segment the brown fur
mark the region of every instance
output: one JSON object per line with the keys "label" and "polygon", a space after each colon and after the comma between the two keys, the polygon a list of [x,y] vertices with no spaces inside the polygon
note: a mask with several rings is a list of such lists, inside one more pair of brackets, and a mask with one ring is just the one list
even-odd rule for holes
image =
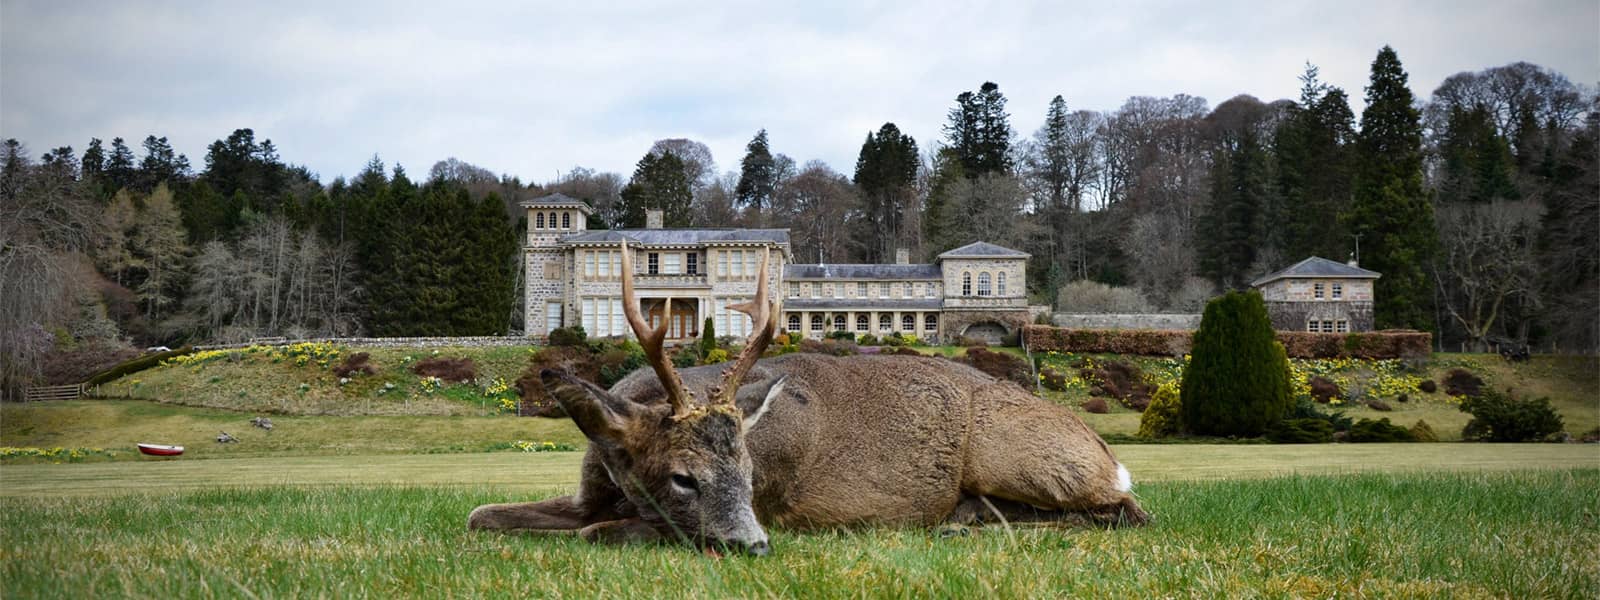
{"label": "brown fur", "polygon": [[[964,365],[926,358],[895,356],[834,357],[808,354],[792,354],[762,361],[748,374],[739,395],[739,407],[747,414],[758,408],[767,388],[780,377],[785,384],[750,431],[739,431],[752,468],[750,504],[762,525],[801,529],[876,524],[933,525],[948,521],[982,521],[969,515],[972,501],[984,496],[1009,518],[1077,523],[1142,524],[1149,518],[1129,493],[1116,490],[1118,464],[1105,443],[1068,409],[1040,400],[1013,383],[998,380]],[[543,502],[479,507],[468,521],[473,529],[549,531],[630,518],[640,512],[606,472],[605,454],[617,450],[606,443],[596,443],[588,450],[579,494]],[[705,442],[671,419],[652,417],[637,420],[623,435],[637,456],[706,453]],[[663,389],[654,374],[641,370],[611,388],[610,395],[667,415]],[[683,383],[701,399],[718,380],[721,371],[714,366],[682,370]],[[639,480],[664,479],[667,475],[645,473]],[[631,524],[622,538],[639,539]]]}

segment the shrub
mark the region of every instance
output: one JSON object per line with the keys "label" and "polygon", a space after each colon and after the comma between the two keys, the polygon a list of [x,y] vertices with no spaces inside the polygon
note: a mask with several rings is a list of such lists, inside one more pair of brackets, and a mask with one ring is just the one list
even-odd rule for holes
{"label": "shrub", "polygon": [[1284,419],[1267,430],[1266,437],[1276,443],[1295,444],[1328,443],[1333,441],[1334,428],[1327,420],[1314,418],[1303,418],[1299,419]]}
{"label": "shrub", "polygon": [[881,341],[883,345],[894,347],[898,347],[906,345],[907,342],[900,332],[896,331],[882,337]]}
{"label": "shrub", "polygon": [[965,356],[958,358],[958,361],[972,366],[998,379],[1012,381],[1029,388],[1032,384],[1032,372],[1026,360],[1008,353],[991,351],[983,347],[969,348]]}
{"label": "shrub", "polygon": [[963,335],[957,335],[954,345],[961,347],[971,348],[974,347],[987,347],[988,343],[984,340]]}
{"label": "shrub", "polygon": [[1344,399],[1343,392],[1336,383],[1322,376],[1314,376],[1309,381],[1311,398],[1320,403],[1328,403],[1334,399]]}
{"label": "shrub", "polygon": [[[1188,331],[1162,330],[1111,330],[1058,328],[1034,324],[1026,326],[1022,332],[1029,348],[1035,351],[1132,354],[1158,356],[1180,356],[1191,351],[1192,333]],[[1412,362],[1426,356],[1432,342],[1431,335],[1423,332],[1389,331],[1343,334],[1278,331],[1274,337],[1285,346],[1286,355],[1296,358],[1359,358],[1376,359],[1399,358]]]}
{"label": "shrub", "polygon": [[1418,442],[1439,442],[1438,437],[1432,428],[1423,420],[1419,420],[1412,427],[1410,431],[1414,440]]}
{"label": "shrub", "polygon": [[1282,419],[1291,406],[1288,362],[1282,344],[1277,343],[1262,299],[1258,291],[1231,292],[1208,303],[1196,336],[1190,364],[1184,371],[1181,387],[1181,408],[1185,429],[1206,435],[1253,437],[1261,435],[1269,426]]}
{"label": "shrub", "polygon": [[823,354],[835,356],[850,356],[858,353],[858,347],[853,341],[836,339],[814,340],[806,339],[801,341],[799,348],[800,352]]}
{"label": "shrub", "polygon": [[1418,385],[1419,391],[1430,394],[1436,392],[1438,388],[1436,383],[1433,380],[1430,379],[1421,381]]}
{"label": "shrub", "polygon": [[879,338],[870,333],[866,333],[860,335],[857,341],[858,345],[865,346],[877,346],[881,345]]}
{"label": "shrub", "polygon": [[1068,388],[1068,376],[1051,368],[1045,367],[1040,370],[1040,379],[1043,386],[1047,389],[1055,391],[1066,391]]}
{"label": "shrub", "polygon": [[1154,312],[1154,307],[1138,289],[1129,287],[1115,287],[1102,283],[1086,280],[1079,280],[1067,284],[1058,290],[1056,300],[1056,308],[1064,312],[1077,313],[1097,313],[1126,314]]}
{"label": "shrub", "polygon": [[1095,414],[1105,414],[1109,412],[1109,406],[1103,398],[1092,398],[1082,403],[1082,408],[1087,412]]}
{"label": "shrub", "polygon": [[847,330],[835,330],[828,333],[825,337],[829,339],[854,342],[856,335]]}
{"label": "shrub", "polygon": [[1143,411],[1149,406],[1152,389],[1143,379],[1142,371],[1133,364],[1114,360],[1097,364],[1096,368],[1081,370],[1080,376],[1095,383],[1102,393],[1117,400],[1125,406],[1136,411]]}
{"label": "shrub", "polygon": [[41,374],[45,385],[67,385],[80,383],[96,373],[137,357],[141,354],[139,350],[130,347],[105,344],[81,344],[66,350],[55,350],[46,355]]}
{"label": "shrub", "polygon": [[713,318],[707,317],[702,328],[699,343],[699,353],[701,357],[708,357],[712,351],[717,349],[718,347]]}
{"label": "shrub", "polygon": [[342,378],[351,376],[355,374],[374,375],[378,369],[370,363],[370,354],[366,352],[358,352],[347,356],[337,365],[332,369],[335,374]]}
{"label": "shrub", "polygon": [[892,355],[917,356],[924,356],[922,353],[908,347],[896,347],[891,351],[885,353]]}
{"label": "shrub", "polygon": [[625,339],[617,342],[608,342],[598,354],[598,378],[589,380],[608,388],[634,371],[646,366],[646,358],[643,349],[636,341]]}
{"label": "shrub", "polygon": [[1174,384],[1168,383],[1157,388],[1148,406],[1141,417],[1138,435],[1144,438],[1159,438],[1177,435],[1181,430],[1180,392]]}
{"label": "shrub", "polygon": [[125,361],[90,377],[85,383],[92,386],[102,384],[116,379],[125,375],[145,370],[157,366],[168,359],[193,353],[194,349],[188,345],[177,349],[168,351],[148,354]]}
{"label": "shrub", "polygon": [[1350,427],[1346,441],[1353,443],[1379,443],[1412,442],[1416,441],[1410,430],[1390,423],[1388,417],[1378,420],[1362,419]]}
{"label": "shrub", "polygon": [[1285,415],[1285,419],[1318,419],[1328,422],[1334,431],[1339,432],[1347,431],[1353,424],[1352,420],[1342,411],[1328,412],[1323,412],[1317,404],[1308,398],[1301,398],[1296,400],[1290,411]]}
{"label": "shrub", "polygon": [[694,366],[700,362],[700,355],[698,346],[693,344],[689,344],[680,347],[669,357],[675,367],[680,369]]}
{"label": "shrub", "polygon": [[581,347],[587,345],[587,336],[585,331],[581,325],[574,325],[570,327],[558,328],[550,332],[548,336],[548,344],[551,346],[560,346]]}
{"label": "shrub", "polygon": [[1529,401],[1518,399],[1508,392],[1504,393],[1490,389],[1484,389],[1476,396],[1467,396],[1458,409],[1474,416],[1463,431],[1463,439],[1476,441],[1509,442],[1539,441],[1563,429],[1563,420],[1550,405],[1547,397]]}
{"label": "shrub", "polygon": [[1481,389],[1484,383],[1482,379],[1465,369],[1457,368],[1448,372],[1444,380],[1446,394],[1452,396],[1462,396],[1471,397],[1479,395]]}
{"label": "shrub", "polygon": [[477,376],[475,363],[469,358],[454,359],[442,357],[434,357],[419,361],[413,364],[410,369],[414,373],[423,377],[436,377],[443,381],[457,383],[464,383],[473,381]]}
{"label": "shrub", "polygon": [[702,360],[702,364],[710,365],[722,363],[728,361],[730,357],[728,350],[720,348],[713,348]]}

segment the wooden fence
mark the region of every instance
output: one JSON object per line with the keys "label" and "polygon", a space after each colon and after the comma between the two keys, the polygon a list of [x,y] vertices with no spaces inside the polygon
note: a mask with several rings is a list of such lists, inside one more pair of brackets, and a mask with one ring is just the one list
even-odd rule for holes
{"label": "wooden fence", "polygon": [[37,386],[25,388],[24,400],[28,402],[56,400],[74,400],[84,397],[87,392],[87,384],[74,384],[70,385],[50,386]]}

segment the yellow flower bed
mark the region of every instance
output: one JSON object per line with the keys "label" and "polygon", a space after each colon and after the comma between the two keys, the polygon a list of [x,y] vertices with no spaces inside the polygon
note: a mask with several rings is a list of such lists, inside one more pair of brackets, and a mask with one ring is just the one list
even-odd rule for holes
{"label": "yellow flower bed", "polygon": [[576,447],[571,444],[547,441],[537,442],[533,442],[521,440],[517,440],[511,444],[512,448],[525,452],[556,452],[575,451]]}
{"label": "yellow flower bed", "polygon": [[0,448],[0,460],[8,460],[38,458],[52,460],[58,460],[77,461],[90,456],[103,456],[108,457],[115,456],[115,452],[101,448],[93,447],[86,448],[82,447],[67,448],[59,447],[48,448],[26,447],[14,447],[6,446]]}

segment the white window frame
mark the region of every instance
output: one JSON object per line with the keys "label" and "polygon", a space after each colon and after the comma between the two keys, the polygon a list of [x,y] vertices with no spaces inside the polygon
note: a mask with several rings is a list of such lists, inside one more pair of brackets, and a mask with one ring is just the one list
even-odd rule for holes
{"label": "white window frame", "polygon": [[856,289],[856,297],[860,298],[864,298],[868,297],[868,283],[864,282],[857,282]]}
{"label": "white window frame", "polygon": [[663,254],[660,269],[662,274],[673,275],[682,274],[682,254],[674,252]]}
{"label": "white window frame", "polygon": [[1002,297],[1006,296],[1007,291],[1006,287],[1007,283],[1006,273],[1002,271],[997,274],[997,291],[996,295]]}
{"label": "white window frame", "polygon": [[1324,284],[1320,282],[1315,282],[1313,285],[1313,298],[1316,300],[1323,300],[1325,297],[1324,292],[1325,294]]}
{"label": "white window frame", "polygon": [[1343,295],[1343,288],[1342,283],[1336,282],[1331,284],[1331,299],[1342,299]]}
{"label": "white window frame", "polygon": [[551,301],[545,303],[545,319],[546,333],[562,327],[562,306],[561,302]]}
{"label": "white window frame", "polygon": [[979,272],[977,295],[984,297],[991,296],[991,276],[989,272]]}
{"label": "white window frame", "polygon": [[936,331],[938,328],[938,314],[934,313],[925,314],[924,321],[924,329],[927,331]]}
{"label": "white window frame", "polygon": [[904,313],[901,317],[901,321],[900,326],[902,331],[915,333],[916,329],[916,315],[912,313]]}
{"label": "white window frame", "polygon": [[855,331],[860,332],[866,332],[870,331],[871,322],[869,314],[864,313],[857,313],[855,320]]}
{"label": "white window frame", "polygon": [[799,331],[801,326],[801,317],[797,314],[790,314],[787,318],[787,331]]}
{"label": "white window frame", "polygon": [[879,331],[893,331],[893,321],[894,323],[893,315],[889,313],[880,313],[878,321],[879,321]]}

